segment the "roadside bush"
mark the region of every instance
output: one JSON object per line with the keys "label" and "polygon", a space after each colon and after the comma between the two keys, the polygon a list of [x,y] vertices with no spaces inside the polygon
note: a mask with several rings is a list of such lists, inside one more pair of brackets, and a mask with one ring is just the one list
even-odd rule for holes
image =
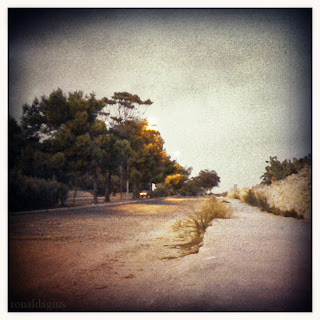
{"label": "roadside bush", "polygon": [[59,202],[64,205],[68,195],[68,187],[65,185],[58,182],[36,178],[28,177],[16,172],[9,174],[9,186],[8,190],[9,202],[9,211],[16,211],[40,209],[50,208],[56,206]]}
{"label": "roadside bush", "polygon": [[217,199],[217,198],[213,196],[208,198],[199,211],[189,212],[184,219],[178,219],[175,223],[173,227],[174,231],[178,232],[178,238],[182,240],[183,242],[179,244],[179,247],[187,251],[187,253],[197,253],[199,250],[199,248],[202,244],[204,233],[208,226],[210,226],[213,219],[228,219],[232,217],[232,212],[231,208],[227,207],[222,201]]}
{"label": "roadside bush", "polygon": [[250,189],[245,187],[239,190],[239,199],[243,202],[245,202],[245,200],[247,196]]}
{"label": "roadside bush", "polygon": [[[91,191],[94,189],[94,180],[92,176],[86,175],[80,176],[82,177],[77,178],[76,185],[80,190],[84,190]],[[104,177],[101,175],[99,175],[98,178],[97,182],[98,182],[97,186],[98,196],[103,196],[105,193],[105,177]]]}
{"label": "roadside bush", "polygon": [[246,203],[250,204],[248,205],[256,206],[258,205],[258,201],[253,190],[249,190],[246,198],[244,199]]}
{"label": "roadside bush", "polygon": [[[271,165],[266,168],[266,173],[261,177],[264,179],[260,184],[255,186],[250,189],[246,188],[242,188],[239,192],[240,200],[267,212],[286,217],[293,217],[299,219],[311,220],[311,191],[312,185],[311,162],[311,155],[298,160],[294,157],[292,162],[286,160],[281,163],[276,157],[270,157],[270,161],[266,161]],[[233,196],[235,192],[235,188],[228,192],[229,197]]]}
{"label": "roadside bush", "polygon": [[280,215],[286,217],[291,217],[299,219],[304,219],[304,217],[302,214],[298,214],[295,210],[287,210],[283,211],[278,208],[272,207],[269,204],[266,197],[262,195],[256,194],[253,190],[249,190],[249,191],[246,198],[245,197],[245,202],[249,204],[250,205],[258,207],[260,210],[275,214],[276,215]]}
{"label": "roadside bush", "polygon": [[256,194],[253,190],[250,189],[247,194],[245,198],[244,196],[244,202],[248,203],[250,205],[255,206],[259,208],[263,211],[266,211],[270,213],[272,212],[272,209],[269,205],[267,200],[264,196]]}
{"label": "roadside bush", "polygon": [[68,193],[69,189],[67,185],[60,183],[55,182],[58,184],[57,190],[58,192],[58,199],[60,202],[62,206],[64,206],[68,197]]}
{"label": "roadside bush", "polygon": [[177,191],[179,192],[181,196],[199,196],[201,193],[201,188],[196,185],[192,180],[185,182],[181,189]]}
{"label": "roadside bush", "polygon": [[169,191],[167,187],[166,188],[163,184],[159,184],[155,187],[157,188],[153,191],[153,197],[156,198],[163,197],[167,197],[169,195]]}
{"label": "roadside bush", "polygon": [[274,182],[284,179],[290,175],[299,172],[303,168],[307,166],[311,166],[312,159],[310,154],[303,158],[299,159],[293,158],[293,161],[285,159],[282,163],[275,157],[270,157],[269,161],[265,161],[270,165],[265,168],[266,172],[259,178],[263,179],[261,183],[269,185]]}
{"label": "roadside bush", "polygon": [[231,209],[226,206],[225,203],[213,196],[210,196],[206,201],[201,208],[200,213],[200,215],[206,217],[206,220],[210,221],[214,219],[228,219],[230,218],[232,214]]}
{"label": "roadside bush", "polygon": [[239,195],[239,191],[237,187],[235,186],[227,192],[227,196],[234,199],[240,199]]}
{"label": "roadside bush", "polygon": [[299,214],[294,210],[290,210],[292,211],[285,211],[281,214],[285,217],[292,217],[298,219],[304,219],[304,216],[300,214]]}

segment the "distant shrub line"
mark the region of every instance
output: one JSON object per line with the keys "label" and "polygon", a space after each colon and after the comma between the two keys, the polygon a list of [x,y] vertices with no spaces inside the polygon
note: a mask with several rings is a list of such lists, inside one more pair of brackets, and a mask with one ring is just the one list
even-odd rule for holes
{"label": "distant shrub line", "polygon": [[232,189],[227,195],[232,198],[240,200],[252,206],[258,207],[261,211],[265,211],[269,213],[272,213],[276,215],[280,215],[286,217],[293,217],[299,219],[304,219],[303,215],[299,214],[294,210],[287,210],[283,211],[278,208],[272,207],[270,206],[266,197],[254,191],[254,188],[248,189],[249,188],[244,188],[239,190],[235,189]]}
{"label": "distant shrub line", "polygon": [[291,217],[299,219],[304,219],[303,215],[299,214],[294,210],[290,210],[282,211],[278,208],[272,207],[268,204],[267,198],[261,195],[257,195],[254,191],[250,189],[247,194],[247,195],[244,200],[244,201],[250,205],[258,207],[260,210],[275,214],[276,215],[280,215],[286,217]]}
{"label": "distant shrub line", "polygon": [[270,157],[270,160],[265,162],[269,163],[269,166],[265,167],[266,171],[260,178],[262,178],[262,184],[270,184],[273,182],[278,181],[284,179],[289,175],[298,173],[302,168],[306,166],[310,166],[312,162],[310,153],[309,155],[303,158],[299,159],[293,158],[293,161],[285,159],[282,163],[275,157]]}
{"label": "distant shrub line", "polygon": [[68,187],[61,183],[55,181],[42,179],[38,178],[28,177],[18,172],[12,172],[9,176],[9,186],[8,191],[9,199],[8,203],[10,212],[27,210],[31,210],[51,208],[56,206],[59,204],[64,205],[68,196]]}
{"label": "distant shrub line", "polygon": [[[281,210],[274,205],[270,205],[267,198],[263,192],[259,191],[260,186],[255,186],[257,187],[239,189],[236,187],[228,191],[227,195],[232,198],[240,200],[252,206],[258,207],[260,210],[279,215],[286,217],[293,217],[299,219],[304,219],[304,215],[298,213],[299,209],[295,210]],[[275,182],[284,179],[293,174],[297,174],[304,168],[310,166],[312,162],[311,155],[307,156],[298,160],[294,157],[292,161],[290,160],[286,160],[281,163],[276,157],[270,157],[270,161],[265,161],[271,165],[266,167],[266,172],[261,176],[262,180],[261,185],[271,185]],[[264,187],[268,188],[267,186]]]}

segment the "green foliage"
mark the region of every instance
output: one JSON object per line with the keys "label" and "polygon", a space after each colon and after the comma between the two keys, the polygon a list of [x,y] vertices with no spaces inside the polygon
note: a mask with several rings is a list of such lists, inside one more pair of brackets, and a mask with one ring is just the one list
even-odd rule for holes
{"label": "green foliage", "polygon": [[201,195],[202,191],[197,182],[196,179],[190,179],[184,183],[182,187],[179,191],[180,195],[183,196],[197,196]]}
{"label": "green foliage", "polygon": [[168,174],[166,173],[167,164],[170,163],[170,159],[163,148],[164,142],[160,134],[157,130],[150,130],[147,120],[128,120],[114,126],[111,130],[119,139],[123,148],[123,152],[120,152],[120,157],[119,162],[122,167],[122,171],[133,184],[133,198],[138,198],[141,187],[146,184],[163,182]]}
{"label": "green foliage", "polygon": [[156,185],[156,189],[154,193],[155,197],[163,197],[178,194],[182,196],[199,196],[204,194],[215,186],[217,186],[220,181],[219,177],[215,171],[204,170],[200,171],[199,175],[191,179],[188,179],[189,174],[190,175],[192,168],[184,168],[177,163],[173,163],[173,169],[171,174],[167,175],[163,184]]}
{"label": "green foliage", "polygon": [[[173,163],[173,167],[172,173],[168,175],[165,179],[164,185],[162,185],[160,191],[156,191],[155,195],[162,195],[160,196],[179,194],[182,196],[199,196],[205,194],[209,190],[211,190],[215,186],[219,186],[220,178],[214,170],[204,170],[200,171],[199,175],[191,179],[188,179],[189,174],[190,175],[192,168],[184,168],[177,163]],[[159,187],[157,184],[157,188]]]}
{"label": "green foliage", "polygon": [[28,177],[16,172],[11,172],[9,176],[9,186],[8,190],[9,198],[9,211],[14,211],[29,210],[51,208],[57,205],[59,202],[64,206],[68,193],[68,187],[65,185],[54,181]]}
{"label": "green foliage", "polygon": [[68,180],[73,179],[80,175],[92,165],[94,156],[92,139],[95,135],[104,133],[105,125],[95,119],[105,105],[101,100],[96,100],[94,94],[84,97],[82,91],[77,91],[68,95],[64,94],[60,88],[50,93],[49,97],[42,96],[40,101],[36,98],[31,106],[24,105],[21,125],[22,131],[26,138],[26,142],[22,155],[20,168],[24,174],[46,178],[50,178],[54,177],[67,182]]}
{"label": "green foliage", "polygon": [[[163,156],[163,140],[157,130],[147,131],[147,121],[140,121],[136,116],[136,107],[143,105],[152,105],[150,99],[143,101],[138,96],[124,92],[117,92],[113,95],[112,100],[105,98],[97,100],[94,94],[84,96],[82,91],[76,91],[67,95],[59,88],[47,96],[42,96],[40,100],[36,98],[30,107],[26,103],[23,107],[23,115],[21,129],[12,120],[10,127],[12,132],[12,157],[18,161],[12,161],[12,170],[16,165],[24,174],[46,178],[57,178],[61,181],[75,185],[81,176],[88,175],[93,178],[95,191],[97,191],[98,176],[105,175],[106,193],[106,201],[109,201],[109,194],[112,189],[112,175],[120,174],[119,187],[121,190],[123,175],[127,179],[132,179],[137,193],[140,183],[164,179],[164,177],[158,178],[162,167],[160,162]],[[111,130],[108,130],[105,122],[110,114],[104,109],[114,107],[118,108],[120,121],[111,122]],[[21,152],[18,138],[19,133],[24,139]]]}
{"label": "green foliage", "polygon": [[164,186],[170,189],[174,189],[177,190],[181,188],[183,184],[183,183],[186,179],[186,177],[182,174],[176,173],[178,174],[168,175],[165,179]]}
{"label": "green foliage", "polygon": [[76,91],[66,96],[59,87],[48,96],[50,97],[42,96],[40,102],[36,97],[31,106],[26,104],[23,106],[22,127],[23,130],[28,139],[33,139],[39,141],[42,134],[54,136],[59,129],[64,125],[72,121],[74,122],[73,130],[79,130],[79,134],[83,134],[90,128],[89,124],[93,123],[101,111],[107,104],[101,100],[97,100],[92,92],[89,97],[87,96],[84,97],[82,91]]}
{"label": "green foliage", "polygon": [[262,184],[270,184],[276,181],[281,180],[292,174],[295,174],[305,166],[307,165],[311,165],[311,154],[305,157],[298,160],[295,158],[293,158],[293,161],[285,159],[282,163],[275,157],[270,157],[270,160],[265,162],[269,163],[269,166],[265,167],[266,171],[260,178],[262,178]]}
{"label": "green foliage", "polygon": [[171,191],[166,187],[165,188],[164,184],[158,184],[157,183],[156,188],[153,192],[153,197],[158,198],[162,197],[166,197],[169,196]]}
{"label": "green foliage", "polygon": [[21,128],[17,123],[15,119],[10,117],[9,119],[8,130],[8,137],[9,141],[8,156],[9,157],[8,162],[9,169],[13,169],[14,167],[19,166],[21,165],[21,161],[22,151],[26,143],[25,138],[22,133],[22,129]]}
{"label": "green foliage", "polygon": [[68,196],[68,191],[69,189],[67,185],[60,183],[56,182],[57,186],[57,193],[58,199],[60,202],[63,207],[66,203]]}
{"label": "green foliage", "polygon": [[42,125],[46,122],[45,119],[44,115],[41,110],[41,106],[39,100],[35,98],[31,106],[30,106],[26,104],[23,105],[23,114],[21,122],[21,127],[26,138],[34,142],[38,142],[40,139],[40,135],[43,130],[43,129]]}
{"label": "green foliage", "polygon": [[96,158],[99,166],[103,172],[110,171],[115,171],[121,159],[121,149],[122,145],[118,138],[114,135],[111,133],[98,135],[95,140],[96,154]]}
{"label": "green foliage", "polygon": [[164,141],[159,132],[151,128],[146,120],[141,120],[139,115],[143,113],[141,108],[152,104],[151,100],[142,100],[139,96],[125,92],[115,92],[111,99],[106,98],[96,99],[95,94],[85,95],[81,90],[66,94],[59,88],[47,96],[42,96],[40,100],[36,98],[31,105],[24,104],[21,128],[14,121],[10,121],[10,142],[12,154],[11,170],[15,168],[21,170],[22,174],[40,178],[57,180],[76,188],[82,184],[93,188],[95,201],[103,186],[105,190],[105,201],[109,201],[109,192],[116,190],[123,190],[124,178],[128,193],[130,184],[133,194],[133,198],[138,198],[142,187],[147,190],[152,183],[161,184],[160,188],[155,194],[160,196],[177,194],[192,195],[198,195],[218,185],[220,179],[214,171],[202,170],[198,177],[188,180],[192,168],[183,168],[167,154],[164,148]]}
{"label": "green foliage", "polygon": [[49,98],[43,97],[40,105],[40,109],[43,114],[45,118],[45,122],[49,127],[53,129],[57,129],[63,124],[72,119],[72,115],[69,104],[67,103],[67,99],[60,88],[50,94]]}
{"label": "green foliage", "polygon": [[214,187],[218,186],[220,181],[220,178],[214,170],[209,171],[209,170],[205,169],[207,170],[201,170],[199,174],[195,179],[196,182],[198,186],[206,191],[208,191],[212,189]]}

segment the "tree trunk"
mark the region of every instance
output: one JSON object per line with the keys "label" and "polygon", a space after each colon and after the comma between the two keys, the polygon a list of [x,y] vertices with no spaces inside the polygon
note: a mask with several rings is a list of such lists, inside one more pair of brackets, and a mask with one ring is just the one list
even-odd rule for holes
{"label": "tree trunk", "polygon": [[121,165],[120,167],[120,186],[119,190],[120,196],[121,202],[122,200],[122,192],[123,178],[123,169]]}
{"label": "tree trunk", "polygon": [[127,179],[126,182],[126,198],[129,199],[129,179]]}
{"label": "tree trunk", "polygon": [[98,181],[97,177],[94,177],[94,191],[93,189],[94,193],[94,203],[98,203]]}
{"label": "tree trunk", "polygon": [[73,200],[73,207],[75,205],[75,201],[77,192],[77,188],[75,185],[74,189]]}
{"label": "tree trunk", "polygon": [[133,194],[132,199],[138,199],[139,197],[139,191],[138,187],[139,185],[137,181],[134,181],[133,186]]}
{"label": "tree trunk", "polygon": [[127,164],[127,173],[126,188],[126,198],[129,199],[129,167]]}
{"label": "tree trunk", "polygon": [[105,191],[105,200],[103,201],[107,202],[110,202],[110,193],[111,177],[111,172],[108,171],[107,174],[106,186]]}

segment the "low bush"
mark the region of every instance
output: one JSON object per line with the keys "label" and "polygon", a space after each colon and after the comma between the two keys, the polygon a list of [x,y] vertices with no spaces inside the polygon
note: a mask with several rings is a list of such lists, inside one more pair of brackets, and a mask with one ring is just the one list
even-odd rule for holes
{"label": "low bush", "polygon": [[226,219],[230,218],[232,213],[230,208],[225,205],[223,201],[219,200],[215,197],[211,195],[206,201],[201,208],[200,212],[203,216],[207,217],[209,221],[213,220],[214,219]]}
{"label": "low bush", "polygon": [[200,186],[198,186],[197,181],[197,179],[187,180],[183,185],[182,188],[178,190],[178,193],[182,196],[200,196],[203,192]]}
{"label": "low bush", "polygon": [[258,200],[255,195],[255,193],[251,190],[249,190],[246,198],[244,199],[246,203],[247,203],[253,206],[257,206],[258,204]]}
{"label": "low bush", "polygon": [[68,195],[68,186],[58,182],[36,178],[28,177],[16,172],[14,172],[9,175],[9,186],[8,190],[9,202],[9,211],[16,211],[40,209],[51,208],[60,203],[64,205]]}
{"label": "low bush", "polygon": [[235,199],[239,199],[239,197],[237,195],[237,190],[234,188],[232,189],[227,192],[227,197]]}
{"label": "low bush", "polygon": [[157,183],[156,188],[153,192],[153,197],[155,198],[164,197],[173,196],[177,194],[177,191],[173,188],[169,186],[167,186],[163,184],[158,184]]}
{"label": "low bush", "polygon": [[272,208],[270,207],[266,198],[267,197],[265,197],[261,195],[257,195],[254,191],[250,189],[247,194],[245,198],[244,197],[244,202],[245,202],[253,206],[255,206],[259,208],[263,211],[272,212]]}
{"label": "low bush", "polygon": [[258,207],[261,211],[265,211],[276,215],[280,215],[286,217],[291,217],[299,219],[304,219],[303,215],[299,214],[294,210],[286,211],[282,211],[278,208],[272,207],[269,204],[267,200],[264,196],[257,194],[252,190],[249,190],[245,199],[245,202],[249,204],[250,205]]}
{"label": "low bush", "polygon": [[243,202],[245,202],[245,200],[247,197],[248,193],[250,189],[245,187],[239,190],[239,199]]}
{"label": "low bush", "polygon": [[208,198],[201,208],[200,210],[188,213],[186,218],[177,220],[173,227],[174,231],[178,232],[178,238],[183,241],[178,246],[182,249],[186,250],[187,254],[190,253],[197,253],[199,250],[199,248],[202,244],[204,233],[208,226],[211,225],[211,221],[214,219],[227,219],[231,218],[232,214],[231,208],[227,207],[222,201],[217,199],[217,198],[213,196]]}
{"label": "low bush", "polygon": [[243,202],[245,202],[246,197],[247,198],[249,190],[249,188],[243,187],[245,188],[238,189],[237,187],[233,187],[233,188],[229,190],[225,196],[236,199],[241,200]]}
{"label": "low bush", "polygon": [[302,214],[298,214],[295,210],[290,210],[292,211],[285,211],[281,214],[285,217],[292,217],[298,219],[304,219],[304,216]]}
{"label": "low bush", "polygon": [[169,195],[169,191],[168,188],[166,188],[163,184],[159,184],[155,187],[157,188],[153,191],[153,196],[154,198],[167,197]]}

